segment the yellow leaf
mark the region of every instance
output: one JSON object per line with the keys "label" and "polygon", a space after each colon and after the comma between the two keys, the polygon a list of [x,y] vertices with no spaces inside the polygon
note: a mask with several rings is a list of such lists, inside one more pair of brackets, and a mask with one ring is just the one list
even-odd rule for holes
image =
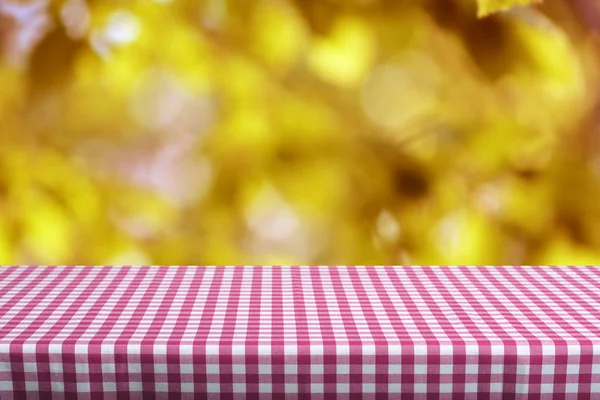
{"label": "yellow leaf", "polygon": [[540,265],[574,265],[578,266],[587,265],[598,265],[600,262],[600,255],[597,251],[576,245],[562,236],[557,239],[553,240],[550,245],[537,261],[536,263]]}
{"label": "yellow leaf", "polygon": [[253,49],[259,55],[268,63],[274,67],[285,70],[294,64],[297,60],[307,39],[305,30],[300,18],[293,11],[292,7],[285,7],[283,3],[275,2],[261,2],[256,6],[253,22]]}
{"label": "yellow leaf", "polygon": [[316,41],[308,56],[309,67],[319,76],[327,82],[343,87],[351,88],[360,83],[371,67],[375,57],[376,49],[376,39],[369,25],[362,20],[348,17],[343,17],[338,19],[331,36],[325,39]]}
{"label": "yellow leaf", "polygon": [[541,2],[541,0],[478,0],[478,17],[484,17],[491,14],[496,12],[505,11],[515,6],[523,5],[527,5]]}

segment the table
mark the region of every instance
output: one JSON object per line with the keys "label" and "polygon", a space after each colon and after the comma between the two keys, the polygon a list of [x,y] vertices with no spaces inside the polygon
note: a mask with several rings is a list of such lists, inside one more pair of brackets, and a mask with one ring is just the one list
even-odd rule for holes
{"label": "table", "polygon": [[39,267],[0,267],[0,399],[26,398],[131,399],[204,398],[238,399],[307,398],[399,399],[404,398],[600,398],[600,267],[137,267]]}

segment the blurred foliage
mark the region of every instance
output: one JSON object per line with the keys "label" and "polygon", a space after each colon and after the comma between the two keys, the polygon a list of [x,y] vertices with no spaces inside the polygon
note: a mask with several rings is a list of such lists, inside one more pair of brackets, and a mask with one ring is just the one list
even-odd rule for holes
{"label": "blurred foliage", "polygon": [[551,0],[524,8],[525,0],[65,0],[0,0],[0,263],[15,264],[600,264],[600,144],[599,55],[600,3],[596,0]]}
{"label": "blurred foliage", "polygon": [[478,16],[486,16],[496,12],[508,10],[513,7],[523,5],[527,5],[535,2],[539,2],[541,0],[478,0]]}

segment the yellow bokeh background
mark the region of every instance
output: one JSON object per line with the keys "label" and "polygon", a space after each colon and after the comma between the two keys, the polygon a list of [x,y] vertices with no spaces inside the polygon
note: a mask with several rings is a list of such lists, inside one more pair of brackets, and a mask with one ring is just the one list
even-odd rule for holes
{"label": "yellow bokeh background", "polygon": [[0,264],[600,264],[600,147],[599,50],[596,33],[600,26],[600,2],[552,0],[525,6],[530,1],[476,0],[433,1],[363,0],[130,0],[1,0],[0,11]]}

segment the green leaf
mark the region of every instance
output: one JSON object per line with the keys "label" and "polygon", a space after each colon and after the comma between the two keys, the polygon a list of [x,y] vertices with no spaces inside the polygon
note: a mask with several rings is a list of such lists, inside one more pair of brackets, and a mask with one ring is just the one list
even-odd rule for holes
{"label": "green leaf", "polygon": [[536,3],[539,3],[543,0],[478,0],[478,17],[484,17],[496,12],[505,11],[515,6],[521,6],[528,5]]}

